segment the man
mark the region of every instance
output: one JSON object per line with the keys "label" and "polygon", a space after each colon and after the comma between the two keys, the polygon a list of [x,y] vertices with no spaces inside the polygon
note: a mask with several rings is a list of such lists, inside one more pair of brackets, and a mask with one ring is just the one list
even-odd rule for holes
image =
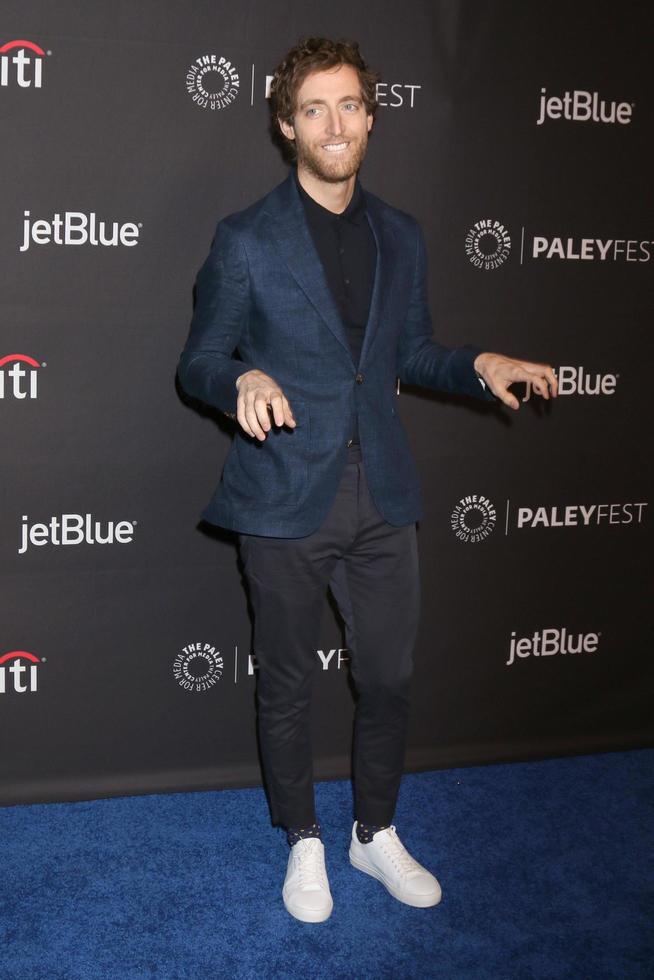
{"label": "man", "polygon": [[237,533],[254,613],[254,650],[258,663],[258,719],[263,770],[274,822],[285,827],[291,847],[283,890],[285,908],[302,922],[324,921],[333,910],[320,827],[315,814],[309,712],[316,637],[328,584],[346,620],[352,674],[357,691],[353,761],[355,816],[349,852],[352,865],[380,880],[395,898],[414,907],[430,907],[440,902],[441,888],[435,877],[407,853],[392,822],[403,766],[413,647],[418,623],[419,591],[416,522],[422,515],[418,474],[394,402],[396,381],[520,406],[508,385],[525,380],[545,399],[558,392],[552,368],[468,347],[448,349],[433,341],[426,295],[424,242],[417,221],[363,190],[357,177],[375,114],[375,75],[367,69],[356,44],[309,37],[290,51],[275,73],[272,90],[274,112],[281,135],[296,155],[297,166],[283,183],[250,208],[220,221],[210,253],[198,275],[196,310],[178,371],[185,390],[238,420],[219,488],[202,516]]}

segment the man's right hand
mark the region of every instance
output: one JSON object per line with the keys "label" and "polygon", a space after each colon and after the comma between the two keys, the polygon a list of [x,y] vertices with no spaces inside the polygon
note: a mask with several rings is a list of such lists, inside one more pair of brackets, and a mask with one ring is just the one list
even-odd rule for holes
{"label": "man's right hand", "polygon": [[247,434],[263,441],[271,427],[270,407],[273,422],[278,426],[287,425],[293,429],[296,424],[291,408],[283,392],[273,379],[258,369],[253,369],[239,376],[235,382],[238,393],[237,404],[237,421]]}

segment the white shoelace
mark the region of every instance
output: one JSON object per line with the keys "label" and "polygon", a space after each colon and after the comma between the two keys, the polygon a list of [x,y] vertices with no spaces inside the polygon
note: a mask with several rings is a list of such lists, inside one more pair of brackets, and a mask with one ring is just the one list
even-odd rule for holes
{"label": "white shoelace", "polygon": [[393,864],[402,875],[407,875],[416,871],[421,872],[423,869],[419,864],[409,853],[404,846],[396,833],[396,828],[394,824],[389,826],[387,835],[379,842],[385,854],[389,857]]}
{"label": "white shoelace", "polygon": [[301,886],[313,884],[323,887],[327,886],[326,874],[320,846],[320,841],[316,840],[316,844],[311,843],[303,846],[301,850],[296,852],[295,859],[299,882]]}

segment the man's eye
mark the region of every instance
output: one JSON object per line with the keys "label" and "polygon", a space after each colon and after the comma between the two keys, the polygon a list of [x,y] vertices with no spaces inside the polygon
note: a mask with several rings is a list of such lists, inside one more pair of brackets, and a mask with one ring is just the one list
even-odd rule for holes
{"label": "man's eye", "polygon": [[345,104],[344,108],[348,111],[356,111],[358,108],[358,104],[354,103],[347,103],[349,104]]}
{"label": "man's eye", "polygon": [[306,115],[309,116],[314,116],[318,114],[320,110],[316,107],[312,107],[307,110]]}

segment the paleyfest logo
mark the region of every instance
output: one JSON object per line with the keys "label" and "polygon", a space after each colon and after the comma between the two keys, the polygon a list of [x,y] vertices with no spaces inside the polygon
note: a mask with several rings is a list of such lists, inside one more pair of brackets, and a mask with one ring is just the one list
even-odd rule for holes
{"label": "paleyfest logo", "polygon": [[[606,525],[641,525],[644,520],[644,514],[649,502],[624,502],[557,505],[520,506],[516,508],[516,525],[517,530],[541,528],[552,529],[550,528],[591,527]],[[507,533],[508,527],[509,502],[507,500]]]}
{"label": "paleyfest logo", "polygon": [[39,362],[31,356],[22,354],[9,354],[0,358],[0,400],[13,398],[18,400],[31,399],[38,399],[38,370],[47,367],[46,362]]}
{"label": "paleyfest logo", "polygon": [[[522,226],[520,240],[520,266],[528,259],[612,263],[610,262],[646,263],[651,260],[654,240],[642,239],[621,239],[527,234],[526,226]],[[509,258],[511,251],[511,236],[505,224],[497,218],[484,218],[475,222],[465,235],[465,251],[472,265],[479,269],[492,270],[498,268]]]}
{"label": "paleyfest logo", "polygon": [[46,51],[37,44],[27,40],[11,40],[0,46],[0,87],[8,87],[15,84],[20,88],[41,88],[43,59],[46,54],[51,56],[51,50]]}
{"label": "paleyfest logo", "polygon": [[45,663],[46,657],[40,658],[30,652],[19,650],[13,650],[0,656],[0,695],[13,691],[18,694],[38,692],[38,669],[40,664]]}
{"label": "paleyfest logo", "polygon": [[652,240],[606,239],[565,237],[561,236],[535,236],[532,240],[532,258],[550,260],[616,262],[633,262],[640,263],[649,262],[651,258],[651,247],[654,243]]}
{"label": "paleyfest logo", "polygon": [[[376,87],[376,98],[378,107],[401,108],[415,109],[416,101],[416,92],[421,91],[422,85],[413,83],[385,82],[377,82]],[[274,75],[265,75],[265,98],[269,99],[271,95],[271,88]]]}
{"label": "paleyfest logo", "polygon": [[186,72],[186,88],[194,103],[199,107],[205,109],[217,110],[225,108],[234,102],[239,92],[240,82],[238,71],[234,65],[224,57],[213,54],[208,54],[197,57]]}
{"label": "paleyfest logo", "polygon": [[[552,529],[587,528],[613,526],[638,526],[645,524],[647,501],[631,502],[581,503],[558,505],[514,506],[508,498],[505,503],[505,536],[512,530],[524,532],[529,529]],[[495,506],[488,498],[480,494],[470,494],[460,499],[450,517],[451,529],[458,539],[466,543],[475,543],[485,540],[496,526],[497,514]]]}

